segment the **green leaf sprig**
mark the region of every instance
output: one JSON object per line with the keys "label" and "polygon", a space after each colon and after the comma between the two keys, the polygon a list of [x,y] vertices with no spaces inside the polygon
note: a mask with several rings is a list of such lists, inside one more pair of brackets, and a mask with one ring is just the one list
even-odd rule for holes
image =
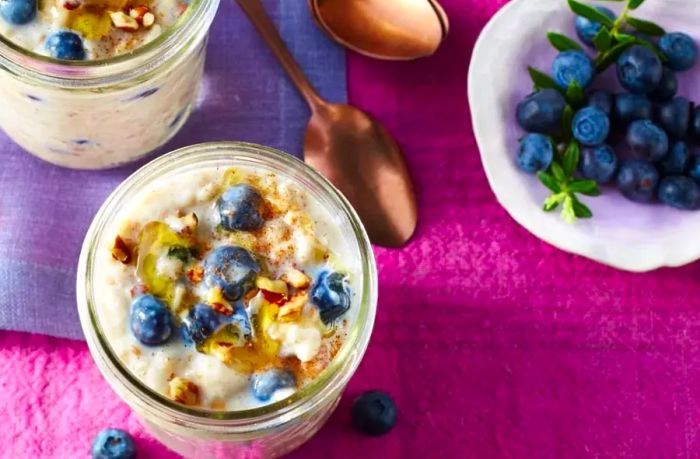
{"label": "green leaf sprig", "polygon": [[[567,103],[563,113],[561,131],[551,139],[556,153],[553,162],[547,170],[538,172],[537,175],[542,184],[553,193],[545,200],[543,207],[546,212],[551,212],[560,207],[563,219],[571,224],[577,219],[592,218],[592,212],[580,199],[578,195],[593,197],[600,195],[598,183],[593,180],[582,180],[574,177],[580,158],[580,145],[572,137],[572,121],[576,110],[584,106],[586,101],[584,90],[575,81],[566,89],[560,88],[551,76],[533,67],[527,68],[535,89],[555,89],[561,92]],[[608,69],[630,46],[639,45],[648,47],[658,54],[662,61],[667,60],[656,45],[645,39],[627,32],[632,29],[640,33],[652,36],[660,36],[665,34],[664,29],[653,22],[635,17],[630,14],[642,5],[645,0],[606,0],[613,2],[626,3],[620,15],[615,19],[611,19],[593,6],[578,0],[567,0],[569,8],[577,15],[587,18],[602,25],[600,30],[593,39],[593,44],[597,53],[593,60],[597,75]],[[575,40],[561,33],[549,32],[547,38],[550,44],[560,52],[572,50],[583,51],[583,47]]]}

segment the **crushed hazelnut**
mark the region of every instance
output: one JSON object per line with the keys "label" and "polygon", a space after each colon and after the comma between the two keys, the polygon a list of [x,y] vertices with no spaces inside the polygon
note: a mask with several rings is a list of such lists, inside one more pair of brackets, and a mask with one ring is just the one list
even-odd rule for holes
{"label": "crushed hazelnut", "polygon": [[189,281],[196,284],[202,281],[204,274],[204,268],[200,265],[196,265],[188,270],[186,274]]}
{"label": "crushed hazelnut", "polygon": [[283,274],[282,279],[291,286],[295,288],[305,288],[309,287],[311,280],[306,274],[299,270],[294,268],[291,268]]}
{"label": "crushed hazelnut", "polygon": [[121,11],[116,12],[111,12],[110,17],[114,26],[119,29],[129,32],[134,32],[138,30],[139,26],[138,22],[135,19]]}
{"label": "crushed hazelnut", "polygon": [[283,281],[279,280],[272,280],[268,278],[262,276],[258,276],[255,282],[257,288],[270,292],[275,293],[286,296],[288,292],[287,284]]}
{"label": "crushed hazelnut", "polygon": [[184,378],[176,377],[168,382],[170,397],[177,402],[181,403],[188,406],[195,406],[199,404],[199,389],[197,385]]}
{"label": "crushed hazelnut", "polygon": [[132,251],[128,244],[118,235],[115,239],[114,243],[112,247],[111,254],[114,259],[122,263],[127,265],[131,262],[132,258]]}
{"label": "crushed hazelnut", "polygon": [[283,321],[291,321],[296,320],[300,316],[304,306],[308,301],[308,294],[305,292],[298,292],[287,302],[279,308],[277,319]]}

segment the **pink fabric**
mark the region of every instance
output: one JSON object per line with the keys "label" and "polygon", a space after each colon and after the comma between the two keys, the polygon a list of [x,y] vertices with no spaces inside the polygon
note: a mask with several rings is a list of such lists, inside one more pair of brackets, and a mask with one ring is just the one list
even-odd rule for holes
{"label": "pink fabric", "polygon": [[[700,282],[700,264],[641,275],[623,273],[561,252],[535,239],[508,217],[489,191],[471,129],[466,97],[466,73],[471,50],[480,29],[505,1],[481,0],[443,0],[453,25],[450,38],[436,57],[409,63],[386,63],[350,56],[350,100],[384,120],[406,150],[420,198],[421,225],[413,242],[404,250],[377,250],[381,289],[377,325],[368,353],[335,414],[320,434],[291,456],[295,458],[368,458],[535,457],[695,457],[700,449]],[[0,338],[0,403],[5,421],[0,429],[0,457],[83,458],[95,433],[106,425],[125,428],[134,433],[144,458],[174,457],[145,434],[135,418],[101,379],[83,343],[16,333],[1,333]],[[396,399],[400,412],[397,428],[385,437],[373,439],[357,436],[349,426],[349,405],[355,394],[372,387],[388,390]]]}

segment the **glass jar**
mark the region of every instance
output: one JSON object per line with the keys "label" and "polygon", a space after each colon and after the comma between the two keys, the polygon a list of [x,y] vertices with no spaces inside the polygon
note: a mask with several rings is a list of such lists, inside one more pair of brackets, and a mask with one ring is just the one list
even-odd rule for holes
{"label": "glass jar", "polygon": [[81,169],[103,169],[134,161],[161,146],[177,133],[186,120],[196,100],[203,72],[207,34],[220,0],[192,0],[188,8],[174,25],[164,30],[160,36],[132,52],[101,60],[83,61],[60,61],[26,50],[0,35],[0,97],[3,107],[0,111],[0,128],[22,148],[40,158],[60,166]]}
{"label": "glass jar", "polygon": [[[106,201],[98,212],[87,233],[80,258],[77,277],[77,300],[81,324],[92,356],[102,374],[118,395],[138,414],[149,432],[168,447],[187,458],[272,458],[287,453],[309,439],[332,413],[349,379],[355,371],[367,347],[375,317],[377,298],[377,284],[376,269],[370,243],[357,215],[346,199],[324,178],[304,163],[291,156],[270,148],[244,143],[210,143],[184,148],[156,159],[139,170],[123,182]],[[98,247],[108,247],[111,227],[120,211],[155,181],[211,167],[245,167],[264,172],[273,172],[283,179],[290,180],[319,204],[339,228],[353,260],[343,260],[359,274],[352,308],[356,308],[357,314],[339,351],[326,369],[315,379],[286,399],[259,408],[239,411],[213,411],[188,407],[176,403],[147,387],[122,364],[106,337],[96,311],[96,302],[100,301],[100,288],[94,281]]]}

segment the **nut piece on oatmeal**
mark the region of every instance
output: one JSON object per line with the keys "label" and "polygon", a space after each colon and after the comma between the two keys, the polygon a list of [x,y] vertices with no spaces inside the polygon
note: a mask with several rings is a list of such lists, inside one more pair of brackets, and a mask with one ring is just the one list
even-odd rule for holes
{"label": "nut piece on oatmeal", "polygon": [[110,16],[113,26],[121,30],[132,32],[138,30],[139,26],[137,20],[121,11],[116,12],[111,12]]}
{"label": "nut piece on oatmeal", "polygon": [[279,321],[294,321],[300,316],[304,306],[308,301],[308,294],[305,292],[297,292],[289,301],[280,307],[277,317]]}
{"label": "nut piece on oatmeal", "polygon": [[115,239],[114,243],[112,247],[111,254],[114,259],[122,263],[127,265],[131,262],[132,258],[132,252],[130,248],[122,238],[118,235]]}
{"label": "nut piece on oatmeal", "polygon": [[307,288],[310,284],[310,278],[306,274],[299,270],[291,267],[288,271],[286,271],[282,277],[282,279],[291,286],[298,289]]}
{"label": "nut piece on oatmeal", "polygon": [[168,383],[169,389],[169,396],[175,401],[188,406],[195,406],[199,404],[199,389],[197,385],[185,378],[175,377]]}
{"label": "nut piece on oatmeal", "polygon": [[286,296],[288,292],[287,284],[283,281],[279,280],[272,280],[262,276],[258,276],[255,283],[257,288],[270,292],[275,293]]}

